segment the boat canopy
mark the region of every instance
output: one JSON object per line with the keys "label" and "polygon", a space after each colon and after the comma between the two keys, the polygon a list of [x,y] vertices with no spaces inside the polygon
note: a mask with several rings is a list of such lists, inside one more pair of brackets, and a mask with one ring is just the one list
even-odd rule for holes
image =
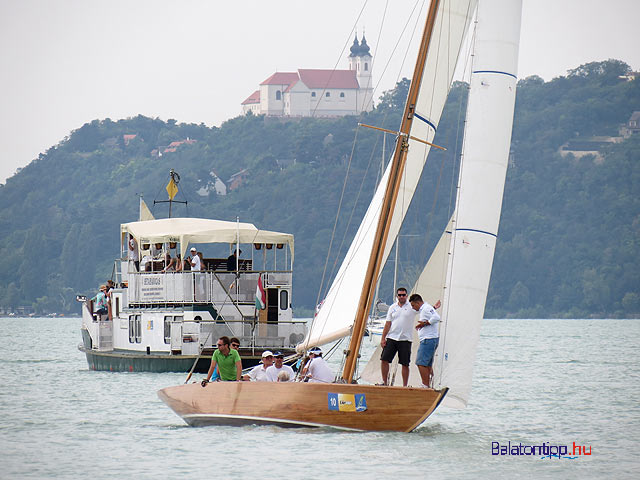
{"label": "boat canopy", "polygon": [[289,246],[292,262],[294,253],[294,238],[292,234],[261,230],[249,223],[241,223],[228,221],[194,218],[168,218],[133,222],[121,224],[121,234],[132,234],[139,243],[146,242],[151,243],[180,242],[182,255],[186,253],[188,245],[192,243],[236,243],[239,239],[239,243],[285,244]]}

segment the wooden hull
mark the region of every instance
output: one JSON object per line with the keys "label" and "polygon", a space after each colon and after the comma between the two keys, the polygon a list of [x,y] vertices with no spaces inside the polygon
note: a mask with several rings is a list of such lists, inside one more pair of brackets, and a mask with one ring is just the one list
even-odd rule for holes
{"label": "wooden hull", "polygon": [[301,383],[297,382],[276,383],[268,382],[214,382],[203,387],[197,383],[164,388],[158,392],[158,396],[191,426],[221,425],[270,424],[293,427],[318,427],[327,426],[350,430],[369,431],[394,431],[409,432],[421,424],[435,409],[446,395],[447,389],[437,391],[432,389],[339,384]]}

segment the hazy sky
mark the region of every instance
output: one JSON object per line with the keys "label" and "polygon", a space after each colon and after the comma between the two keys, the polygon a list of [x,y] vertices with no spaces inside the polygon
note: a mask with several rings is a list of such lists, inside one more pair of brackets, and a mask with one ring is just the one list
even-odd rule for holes
{"label": "hazy sky", "polygon": [[[364,14],[357,20],[365,0],[271,0],[133,0],[0,0],[0,90],[2,97],[0,113],[0,183],[71,132],[90,120],[109,118],[115,120],[139,114],[166,119],[215,125],[241,113],[240,103],[256,89],[259,83],[276,71],[294,71],[300,68],[347,68],[346,56],[356,25],[359,36],[364,28],[374,58],[373,68],[374,82],[379,81],[387,58],[417,0],[388,0],[390,5],[381,34],[380,23],[386,0],[368,0]],[[521,40],[519,77],[536,74],[548,80],[584,63],[614,58],[627,62],[635,70],[640,69],[640,52],[636,34],[640,12],[640,0],[524,0]],[[400,72],[409,77],[416,55],[410,49],[403,70],[399,70],[414,24],[410,22],[393,62],[381,80],[375,96],[394,86]]]}

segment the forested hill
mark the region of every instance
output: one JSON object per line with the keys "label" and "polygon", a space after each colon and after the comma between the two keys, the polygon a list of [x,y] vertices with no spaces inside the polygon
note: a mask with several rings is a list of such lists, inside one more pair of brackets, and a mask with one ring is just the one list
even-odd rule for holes
{"label": "forested hill", "polygon": [[[118,120],[95,120],[82,126],[0,186],[0,311],[32,306],[38,312],[79,312],[74,294],[92,292],[111,275],[114,258],[119,255],[119,223],[136,220],[139,192],[151,206],[154,199],[164,200],[168,173],[172,167],[182,175],[178,200],[188,199],[188,213],[179,205],[177,215],[247,221],[261,228],[293,233],[297,242],[293,299],[298,314],[308,314],[316,302],[345,176],[347,184],[325,277],[325,285],[347,247],[372,194],[380,168],[382,137],[379,132],[357,127],[357,121],[396,130],[409,84],[405,79],[392,91],[384,93],[374,111],[362,118],[278,120],[247,115],[231,119],[218,128],[140,117]],[[618,131],[640,107],[640,79],[619,78],[631,69],[622,62],[613,60],[584,65],[548,83],[534,76],[519,81],[510,163],[486,317],[639,317],[640,307],[640,134],[621,137]],[[399,283],[410,286],[439,234],[451,209],[467,86],[457,82],[450,95],[435,143],[447,146],[447,153],[432,153],[399,241]],[[383,299],[392,301],[390,270],[394,267],[388,263],[381,290]],[[166,217],[166,204],[152,210],[156,217]],[[227,187],[226,195],[216,194],[215,185]],[[385,149],[388,158],[393,140],[390,136]]]}

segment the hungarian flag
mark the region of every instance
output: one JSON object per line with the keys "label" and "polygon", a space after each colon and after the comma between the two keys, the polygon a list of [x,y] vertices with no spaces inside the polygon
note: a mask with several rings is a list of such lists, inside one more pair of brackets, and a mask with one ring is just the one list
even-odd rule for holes
{"label": "hungarian flag", "polygon": [[262,281],[262,277],[263,276],[259,275],[258,282],[256,290],[255,306],[257,310],[262,310],[266,308],[266,293],[263,286]]}

